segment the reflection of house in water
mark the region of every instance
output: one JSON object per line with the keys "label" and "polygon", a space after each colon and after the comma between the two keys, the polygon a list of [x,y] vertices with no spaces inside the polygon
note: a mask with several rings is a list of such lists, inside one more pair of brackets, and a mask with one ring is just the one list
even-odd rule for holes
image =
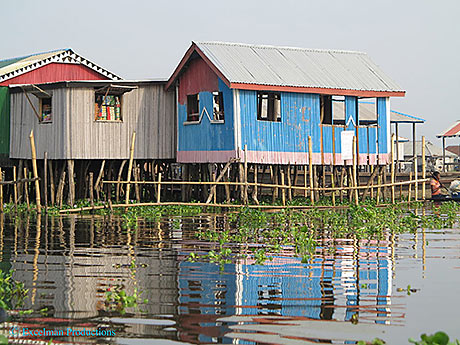
{"label": "reflection of house in water", "polygon": [[[180,317],[187,313],[195,324],[206,328],[206,321],[212,315],[277,315],[329,320],[348,321],[356,312],[377,323],[387,322],[389,308],[391,304],[392,266],[388,242],[363,243],[362,247],[352,242],[338,242],[324,247],[324,254],[316,257],[307,264],[301,263],[301,259],[290,256],[277,256],[263,265],[251,265],[250,261],[232,265],[226,265],[224,273],[220,273],[217,265],[208,263],[180,262],[179,287]],[[202,334],[207,332],[202,330],[199,341],[212,341]],[[335,253],[329,255],[326,251],[335,246]],[[357,308],[367,306],[364,311]]]}
{"label": "reflection of house in water", "polygon": [[[155,315],[176,314],[177,282],[177,268],[176,257],[169,251],[167,255],[144,244],[140,247],[139,242],[146,243],[149,238],[151,243],[155,240],[150,230],[139,228],[137,232],[132,234],[120,227],[120,223],[110,226],[102,225],[103,219],[99,217],[99,221],[68,219],[58,221],[54,224],[41,224],[41,232],[36,232],[34,224],[22,223],[14,230],[17,241],[13,247],[10,260],[16,279],[24,282],[29,291],[28,308],[33,302],[35,310],[41,306],[53,306],[56,317],[74,319],[95,317],[102,308],[106,289],[110,285],[122,282],[130,295],[136,286],[142,293],[142,299],[148,299],[148,304],[140,306],[142,310]],[[139,334],[164,335],[159,326],[140,324],[130,326],[133,332]],[[130,265],[134,258],[136,263],[135,276],[131,275]]]}

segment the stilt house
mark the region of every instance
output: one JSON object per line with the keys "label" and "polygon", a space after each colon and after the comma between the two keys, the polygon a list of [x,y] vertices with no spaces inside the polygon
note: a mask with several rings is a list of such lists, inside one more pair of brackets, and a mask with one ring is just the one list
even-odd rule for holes
{"label": "stilt house", "polygon": [[0,164],[5,163],[9,156],[10,134],[10,99],[8,85],[17,84],[35,84],[71,80],[120,80],[120,77],[77,54],[70,49],[62,49],[20,57],[0,60]]}
{"label": "stilt house", "polygon": [[[243,158],[243,149],[246,148],[247,163],[268,164],[307,164],[309,159],[308,136],[312,138],[312,162],[317,165],[333,164],[340,165],[348,163],[344,158],[349,157],[351,148],[341,146],[350,143],[343,138],[342,132],[355,132],[358,164],[383,164],[388,161],[390,149],[390,97],[402,97],[406,93],[363,53],[349,51],[321,50],[216,42],[197,42],[192,44],[168,81],[166,88],[177,88],[178,143],[177,160],[182,163],[221,163],[233,158]],[[360,118],[358,100],[363,98],[370,99],[375,105],[373,117]],[[334,114],[333,101],[343,101],[344,114]]]}

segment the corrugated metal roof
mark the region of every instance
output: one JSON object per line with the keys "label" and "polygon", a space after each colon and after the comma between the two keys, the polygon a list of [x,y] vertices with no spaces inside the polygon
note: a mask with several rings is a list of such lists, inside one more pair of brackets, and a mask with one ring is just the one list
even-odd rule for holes
{"label": "corrugated metal roof", "polygon": [[[359,109],[358,108],[359,115],[359,119],[365,121],[376,121],[376,107],[375,103],[366,101],[358,101]],[[424,119],[407,114],[399,112],[394,110],[390,110],[390,119],[391,123],[423,123],[426,121]],[[345,120],[345,105],[343,101],[337,100],[333,102],[333,120]]]}
{"label": "corrugated metal roof", "polygon": [[[439,147],[428,141],[427,141],[425,145],[426,151],[426,156],[429,157],[441,157],[443,156],[443,152],[442,148]],[[404,143],[404,155],[407,156],[412,157],[413,155],[413,141],[409,141]],[[421,156],[422,148],[422,142],[420,141],[416,141],[416,151],[418,156]],[[457,155],[451,152],[447,151],[446,152],[446,157],[457,157]]]}
{"label": "corrugated metal roof", "polygon": [[351,51],[325,50],[243,44],[239,43],[211,42],[196,42],[194,43],[231,83],[300,87],[389,92],[404,92],[404,90],[386,75],[365,53]]}
{"label": "corrugated metal roof", "polygon": [[8,80],[17,76],[35,69],[52,62],[71,63],[75,63],[82,64],[109,78],[118,80],[122,78],[75,53],[69,48],[61,49],[40,53],[33,54],[21,57],[5,59],[6,60],[0,60],[0,81]]}
{"label": "corrugated metal roof", "polygon": [[442,137],[459,137],[460,135],[460,120],[457,120],[455,123],[450,126],[445,130],[436,136],[439,138]]}

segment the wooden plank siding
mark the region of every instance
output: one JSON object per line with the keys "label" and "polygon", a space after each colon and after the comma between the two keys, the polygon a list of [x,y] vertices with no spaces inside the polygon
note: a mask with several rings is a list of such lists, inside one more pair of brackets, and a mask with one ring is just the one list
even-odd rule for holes
{"label": "wooden plank siding", "polygon": [[[36,141],[38,158],[43,158],[44,152],[48,151],[48,159],[129,159],[129,144],[132,132],[136,131],[135,159],[176,159],[176,109],[174,92],[165,92],[163,83],[151,85],[142,85],[132,91],[124,94],[122,98],[121,122],[101,121],[95,121],[94,107],[95,99],[94,87],[61,87],[50,90],[53,94],[52,99],[52,123],[39,123],[23,92],[13,93],[11,99],[11,126],[10,157],[16,159],[31,159],[30,148],[27,139],[31,130],[34,130]],[[37,110],[39,102],[35,96],[28,94]]]}

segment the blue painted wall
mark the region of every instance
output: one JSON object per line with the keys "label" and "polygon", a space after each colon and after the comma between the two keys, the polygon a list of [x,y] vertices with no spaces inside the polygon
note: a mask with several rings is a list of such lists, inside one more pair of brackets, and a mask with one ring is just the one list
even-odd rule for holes
{"label": "blue painted wall", "polygon": [[389,140],[387,131],[388,127],[387,120],[387,107],[386,98],[377,98],[377,103],[378,125],[378,147],[379,153],[388,153],[388,140]]}
{"label": "blue painted wall", "polygon": [[[201,123],[195,124],[184,125],[187,119],[187,104],[178,104],[178,147],[179,151],[222,151],[235,149],[234,138],[233,101],[233,91],[229,89],[219,78],[218,82],[219,90],[223,92],[224,102],[224,110],[225,122],[222,124],[211,123],[205,113],[202,118]],[[201,114],[204,107],[212,119],[213,112],[213,100],[211,92],[199,92],[199,109]]]}
{"label": "blue painted wall", "polygon": [[281,92],[281,122],[261,121],[257,119],[257,91],[240,90],[241,143],[243,148],[246,143],[248,150],[257,151],[290,152],[308,152],[308,136],[312,135],[313,149],[314,152],[320,152],[320,130],[319,126],[320,120],[320,100],[319,95],[313,94],[287,93]]}

